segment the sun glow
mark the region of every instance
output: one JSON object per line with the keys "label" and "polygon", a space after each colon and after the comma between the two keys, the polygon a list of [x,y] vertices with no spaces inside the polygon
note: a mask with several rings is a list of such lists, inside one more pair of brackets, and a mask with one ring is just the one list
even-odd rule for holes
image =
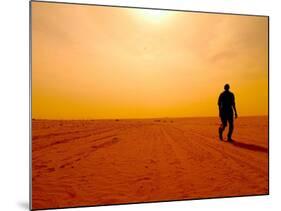
{"label": "sun glow", "polygon": [[143,9],[139,11],[139,13],[141,16],[143,18],[148,21],[156,23],[158,23],[162,21],[168,17],[169,15],[168,11],[161,10],[149,9]]}

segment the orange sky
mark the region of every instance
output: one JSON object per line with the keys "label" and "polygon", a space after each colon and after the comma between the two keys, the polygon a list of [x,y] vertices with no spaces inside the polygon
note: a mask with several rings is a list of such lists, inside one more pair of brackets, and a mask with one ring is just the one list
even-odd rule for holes
{"label": "orange sky", "polygon": [[252,115],[267,115],[268,107],[268,60],[267,56],[268,48],[267,17],[223,15],[200,13],[149,10],[63,4],[32,2],[32,118],[57,119],[130,118],[169,117],[210,116],[217,116],[217,99],[226,82],[230,84],[232,90],[235,94],[238,112],[239,116]]}

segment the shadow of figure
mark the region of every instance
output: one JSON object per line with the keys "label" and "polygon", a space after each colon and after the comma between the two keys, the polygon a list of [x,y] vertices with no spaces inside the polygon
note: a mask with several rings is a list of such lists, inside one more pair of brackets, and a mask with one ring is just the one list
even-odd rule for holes
{"label": "shadow of figure", "polygon": [[268,153],[268,148],[267,148],[260,146],[257,145],[244,143],[238,142],[236,140],[231,142],[234,146],[250,150],[255,151],[261,152]]}

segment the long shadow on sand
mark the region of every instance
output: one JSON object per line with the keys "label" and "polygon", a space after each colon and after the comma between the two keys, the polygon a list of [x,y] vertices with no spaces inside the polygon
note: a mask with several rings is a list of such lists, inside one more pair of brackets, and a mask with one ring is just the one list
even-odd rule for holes
{"label": "long shadow on sand", "polygon": [[245,143],[239,142],[235,140],[235,141],[232,142],[232,146],[233,144],[234,146],[250,150],[254,151],[265,152],[263,153],[268,153],[268,148],[267,148],[260,146],[251,144],[247,144]]}

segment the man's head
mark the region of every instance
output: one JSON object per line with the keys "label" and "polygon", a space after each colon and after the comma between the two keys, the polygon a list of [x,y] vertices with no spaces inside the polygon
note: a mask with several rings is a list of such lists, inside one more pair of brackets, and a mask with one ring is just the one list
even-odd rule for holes
{"label": "man's head", "polygon": [[229,84],[225,84],[224,86],[224,90],[227,91],[231,88],[230,87]]}

